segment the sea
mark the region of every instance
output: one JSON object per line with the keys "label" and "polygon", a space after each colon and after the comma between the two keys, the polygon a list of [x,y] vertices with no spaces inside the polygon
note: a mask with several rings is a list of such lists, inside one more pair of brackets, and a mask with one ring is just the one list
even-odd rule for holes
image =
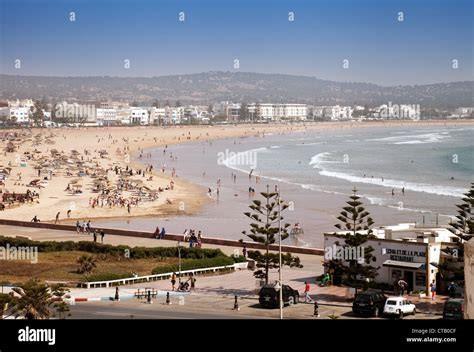
{"label": "sea", "polygon": [[[249,229],[250,220],[244,215],[252,201],[261,198],[258,193],[278,188],[283,199],[290,205],[284,214],[284,222],[304,229],[296,236],[291,236],[285,241],[292,245],[318,247],[322,246],[323,233],[336,230],[337,217],[348,198],[355,190],[378,226],[414,222],[428,226],[446,225],[456,213],[456,207],[474,179],[474,126],[430,126],[346,128],[297,132],[240,138],[232,138],[171,146],[164,152],[163,147],[150,149],[151,157],[144,162],[154,164],[155,169],[175,169],[178,176],[203,187],[203,193],[211,199],[198,214],[163,218],[150,216],[141,218],[100,220],[95,222],[103,226],[154,231],[156,226],[164,226],[168,232],[180,233],[189,228],[202,230],[205,236],[238,239],[245,238],[241,231]],[[249,187],[256,191],[253,197],[249,192]]]}

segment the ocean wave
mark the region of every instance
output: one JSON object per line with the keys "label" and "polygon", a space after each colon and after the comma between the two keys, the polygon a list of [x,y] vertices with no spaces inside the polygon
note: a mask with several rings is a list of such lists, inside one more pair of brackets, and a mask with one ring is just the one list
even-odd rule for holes
{"label": "ocean wave", "polygon": [[[309,164],[320,170],[319,174],[323,176],[341,179],[354,183],[372,184],[373,185],[394,189],[393,188],[399,189],[404,188],[412,191],[438,195],[456,197],[458,198],[463,196],[465,189],[463,189],[447,186],[435,185],[424,183],[419,183],[393,179],[385,179],[368,177],[362,177],[338,171],[330,171],[323,166],[332,162],[329,158],[331,154],[328,152],[323,152],[312,157]],[[336,160],[335,163],[339,163]]]}
{"label": "ocean wave", "polygon": [[437,143],[441,142],[450,137],[449,132],[445,131],[439,132],[428,133],[409,135],[400,135],[380,138],[370,139],[366,139],[366,141],[391,142],[391,144],[399,145],[406,144],[418,144]]}

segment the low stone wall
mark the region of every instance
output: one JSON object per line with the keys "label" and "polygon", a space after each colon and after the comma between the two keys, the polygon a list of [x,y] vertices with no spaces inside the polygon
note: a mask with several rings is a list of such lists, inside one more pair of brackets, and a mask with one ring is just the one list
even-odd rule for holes
{"label": "low stone wall", "polygon": [[[42,222],[36,222],[38,223],[24,221],[0,219],[0,225],[6,225],[13,226],[37,228],[57,230],[68,231],[76,231],[76,225],[65,225]],[[221,246],[240,247],[246,246],[249,249],[265,249],[265,246],[259,243],[226,239],[219,238],[205,237],[201,240],[203,244],[209,244]],[[104,231],[106,235],[112,235],[147,238],[154,238],[154,234],[150,232],[135,231],[95,227],[93,228]],[[282,245],[282,251],[291,253],[315,255],[324,255],[324,250],[322,249],[306,247],[299,247]],[[164,240],[180,241],[184,241],[184,235],[178,234],[166,234]],[[278,245],[269,246],[272,251],[278,251]]]}

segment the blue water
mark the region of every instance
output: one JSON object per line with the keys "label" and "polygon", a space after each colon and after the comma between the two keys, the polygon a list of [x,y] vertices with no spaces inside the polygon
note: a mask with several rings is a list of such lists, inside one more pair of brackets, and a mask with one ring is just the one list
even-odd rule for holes
{"label": "blue water", "polygon": [[[334,230],[337,215],[354,186],[372,214],[378,226],[403,222],[447,223],[456,210],[455,205],[474,179],[474,127],[451,127],[412,127],[344,129],[321,132],[310,131],[290,134],[221,140],[174,146],[170,147],[167,155],[163,155],[162,148],[152,151],[152,162],[158,168],[165,164],[167,168],[175,167],[179,176],[201,185],[212,190],[212,201],[199,215],[164,219],[152,218],[140,218],[127,221],[109,220],[100,223],[110,226],[153,230],[157,223],[166,224],[168,231],[181,232],[186,228],[199,228],[212,237],[242,238],[241,231],[248,228],[248,221],[242,212],[247,211],[249,202],[248,187],[252,186],[259,192],[265,190],[266,185],[279,186],[283,196],[292,206],[285,216],[285,220],[291,223],[300,223],[306,232],[291,244],[304,245],[322,245],[322,232]],[[178,161],[170,161],[169,152],[178,157]],[[216,192],[218,178],[221,185],[218,198]],[[237,174],[235,184],[232,177],[233,173]],[[256,175],[260,176],[260,182],[256,183]]]}

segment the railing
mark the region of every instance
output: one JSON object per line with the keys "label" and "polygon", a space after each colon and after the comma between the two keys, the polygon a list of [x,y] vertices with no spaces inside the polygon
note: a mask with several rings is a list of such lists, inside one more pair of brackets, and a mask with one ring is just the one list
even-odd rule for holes
{"label": "railing", "polygon": [[[165,273],[153,275],[142,276],[104,281],[84,282],[80,283],[78,287],[87,288],[96,288],[116,286],[123,285],[128,285],[146,282],[156,281],[170,279],[173,273],[174,272],[168,272],[170,273]],[[190,274],[199,275],[218,272],[225,271],[234,271],[237,269],[247,269],[247,262],[242,263],[236,263],[232,265],[197,269],[187,270],[182,271],[179,273],[182,277]]]}

